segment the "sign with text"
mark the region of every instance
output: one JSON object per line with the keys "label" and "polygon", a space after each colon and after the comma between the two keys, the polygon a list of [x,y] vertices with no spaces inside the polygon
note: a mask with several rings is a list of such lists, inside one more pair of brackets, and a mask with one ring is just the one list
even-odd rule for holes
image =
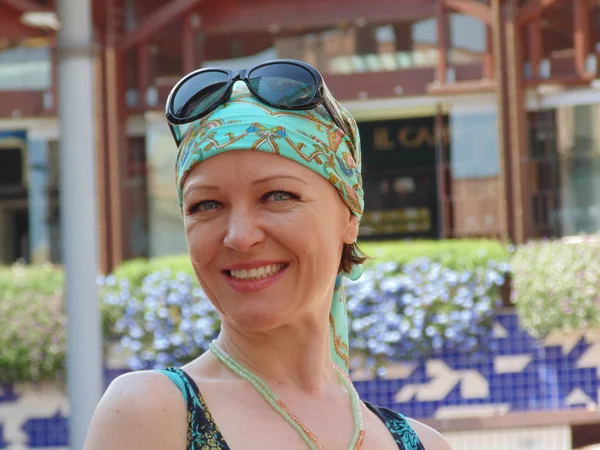
{"label": "sign with text", "polygon": [[376,211],[366,211],[361,222],[361,237],[413,234],[428,233],[432,227],[431,213],[428,208],[408,208],[402,209]]}
{"label": "sign with text", "polygon": [[442,144],[447,146],[450,140],[447,124],[447,117],[443,117],[441,129],[436,130],[435,116],[359,123],[363,160],[365,170],[370,170],[415,167],[428,167],[435,166],[436,160],[436,145],[438,137]]}
{"label": "sign with text", "polygon": [[362,237],[413,238],[435,238],[439,236],[436,164],[436,147],[438,143],[447,146],[450,140],[447,125],[447,117],[442,117],[440,128],[436,130],[436,117],[420,117],[414,118],[359,123],[361,136],[365,198],[365,214],[362,221]]}

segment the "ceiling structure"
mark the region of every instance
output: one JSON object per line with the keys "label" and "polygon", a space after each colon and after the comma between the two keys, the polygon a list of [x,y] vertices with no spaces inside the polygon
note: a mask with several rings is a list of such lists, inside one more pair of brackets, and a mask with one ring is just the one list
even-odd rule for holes
{"label": "ceiling structure", "polygon": [[[547,84],[561,87],[588,86],[597,74],[596,44],[600,39],[598,2],[585,0],[371,0],[252,0],[219,0],[218,4],[204,0],[91,0],[95,40],[99,50],[99,98],[103,99],[102,128],[106,137],[104,145],[108,160],[104,176],[110,176],[108,168],[121,167],[126,138],[123,124],[128,116],[152,109],[162,109],[167,94],[177,78],[209,61],[248,58],[273,50],[275,55],[294,54],[312,63],[325,72],[329,87],[342,101],[403,97],[434,96],[441,99],[445,96],[469,93],[496,92],[499,110],[505,112],[499,123],[500,147],[506,155],[505,168],[508,211],[523,211],[515,216],[506,218],[506,229],[513,242],[522,242],[529,229],[523,218],[527,216],[526,171],[521,162],[527,150],[525,90]],[[44,38],[51,48],[55,48],[56,4],[55,0],[0,0],[0,49]],[[54,108],[45,108],[44,92],[1,92],[0,117],[10,117],[16,108],[22,116],[54,115]],[[125,225],[119,212],[127,209],[119,194],[118,180],[111,181],[112,228],[113,254],[107,257],[113,266],[124,258],[122,247]],[[456,48],[454,18],[460,15],[481,24],[483,44],[479,53]],[[384,45],[374,38],[380,26],[392,27],[395,41]],[[416,42],[415,30],[426,21],[434,38],[431,42]],[[52,73],[56,74],[56,57],[53,51]],[[330,70],[333,60],[343,69]],[[338,48],[345,49],[336,60]]]}

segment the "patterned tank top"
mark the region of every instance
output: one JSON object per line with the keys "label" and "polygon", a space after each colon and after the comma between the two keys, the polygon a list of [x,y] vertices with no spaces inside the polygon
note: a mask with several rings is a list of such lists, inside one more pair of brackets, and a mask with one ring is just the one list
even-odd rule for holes
{"label": "patterned tank top", "polygon": [[[230,450],[213,419],[203,398],[195,382],[186,372],[178,368],[168,368],[158,371],[168,377],[181,391],[185,399],[187,407],[188,425],[187,450]],[[403,415],[385,408],[374,406],[368,402],[364,402],[366,406],[382,420],[392,435],[400,450],[425,450],[417,435]]]}

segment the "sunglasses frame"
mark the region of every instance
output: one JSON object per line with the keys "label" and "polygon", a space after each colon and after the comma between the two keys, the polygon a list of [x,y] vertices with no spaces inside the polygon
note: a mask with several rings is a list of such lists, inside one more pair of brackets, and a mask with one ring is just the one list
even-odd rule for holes
{"label": "sunglasses frame", "polygon": [[[331,95],[320,72],[312,66],[304,62],[290,59],[277,59],[258,64],[247,69],[233,70],[217,67],[203,68],[192,72],[182,78],[172,89],[167,99],[166,106],[166,117],[169,127],[177,146],[181,144],[182,138],[175,127],[188,124],[198,120],[210,114],[220,106],[228,102],[231,97],[233,86],[237,81],[244,81],[253,96],[266,105],[283,110],[294,110],[298,111],[313,109],[322,104],[328,112],[336,125],[349,137],[348,131],[337,108],[331,99]],[[314,79],[316,88],[314,96],[307,104],[299,106],[278,105],[267,101],[254,90],[249,82],[253,71],[272,65],[283,65],[285,64],[298,66],[308,71]],[[174,103],[176,95],[182,86],[201,73],[219,72],[228,75],[229,79],[225,86],[222,96],[205,109],[189,117],[178,117],[174,112]]]}

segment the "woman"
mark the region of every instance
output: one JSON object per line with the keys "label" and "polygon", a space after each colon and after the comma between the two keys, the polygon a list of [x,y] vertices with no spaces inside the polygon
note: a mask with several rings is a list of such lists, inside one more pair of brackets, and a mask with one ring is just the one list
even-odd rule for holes
{"label": "woman", "polygon": [[306,449],[443,450],[451,447],[436,431],[391,411],[361,402],[348,377],[348,344],[345,303],[341,293],[341,276],[358,278],[364,258],[356,246],[363,199],[359,138],[355,121],[329,94],[318,71],[299,61],[275,60],[238,73],[214,68],[194,72],[178,82],[167,102],[167,119],[179,150],[176,175],[191,263],[201,286],[222,317],[221,334],[206,353],[184,367],[126,374],[112,383],[98,407],[90,428],[85,450],[117,450]]}

